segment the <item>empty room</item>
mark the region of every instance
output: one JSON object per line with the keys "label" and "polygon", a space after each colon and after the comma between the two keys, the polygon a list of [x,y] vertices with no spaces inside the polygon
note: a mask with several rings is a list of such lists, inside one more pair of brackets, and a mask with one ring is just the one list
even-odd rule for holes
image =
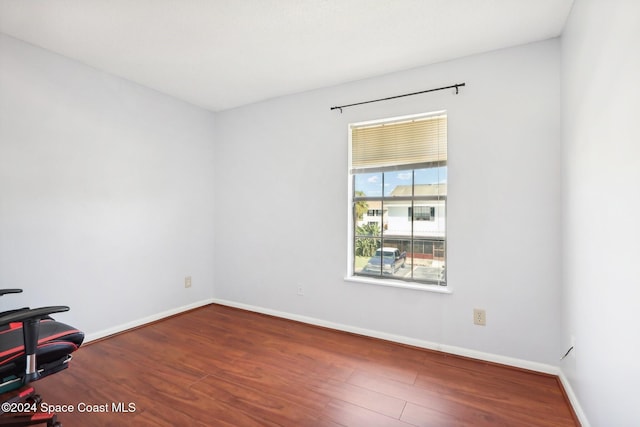
{"label": "empty room", "polygon": [[640,1],[634,0],[0,0],[0,389],[2,406],[0,425],[97,426],[639,426],[640,338],[633,317],[640,306],[640,227],[638,222],[640,173]]}

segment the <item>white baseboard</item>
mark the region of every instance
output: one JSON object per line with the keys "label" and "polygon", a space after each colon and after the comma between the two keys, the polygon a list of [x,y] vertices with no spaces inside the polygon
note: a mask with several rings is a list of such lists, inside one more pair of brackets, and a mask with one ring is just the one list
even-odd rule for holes
{"label": "white baseboard", "polygon": [[586,416],[568,379],[560,369],[558,376],[562,384],[564,389],[578,419],[581,424],[581,427],[590,427],[590,424]]}
{"label": "white baseboard", "polygon": [[92,341],[107,337],[116,334],[159,320],[197,308],[214,303],[214,299],[206,299],[180,307],[172,309],[149,316],[119,325],[110,328],[86,335],[85,338],[84,343],[88,343]]}
{"label": "white baseboard", "polygon": [[529,370],[546,373],[554,375],[559,375],[560,371],[558,367],[550,365],[519,359],[453,346],[382,332],[328,321],[324,320],[265,308],[231,301],[218,299],[214,298],[213,302],[219,304],[283,318],[323,327],[404,344],[416,347],[439,351],[466,357],[507,365]]}

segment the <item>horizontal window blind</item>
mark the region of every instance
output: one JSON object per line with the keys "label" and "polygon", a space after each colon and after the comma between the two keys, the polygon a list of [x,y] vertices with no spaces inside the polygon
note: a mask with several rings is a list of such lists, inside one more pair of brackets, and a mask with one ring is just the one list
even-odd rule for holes
{"label": "horizontal window blind", "polygon": [[352,170],[374,170],[392,166],[415,164],[436,165],[445,165],[447,158],[447,115],[442,115],[428,117],[399,122],[365,126],[353,126],[351,130],[352,144],[352,159],[351,166]]}

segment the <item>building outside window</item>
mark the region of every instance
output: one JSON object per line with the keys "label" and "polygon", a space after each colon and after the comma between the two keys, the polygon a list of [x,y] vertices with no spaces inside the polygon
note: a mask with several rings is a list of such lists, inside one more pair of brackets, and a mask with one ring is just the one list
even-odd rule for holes
{"label": "building outside window", "polygon": [[433,113],[350,125],[350,150],[349,191],[352,210],[349,220],[349,275],[380,279],[392,279],[425,284],[446,285],[446,213],[447,191],[447,117],[445,112]]}

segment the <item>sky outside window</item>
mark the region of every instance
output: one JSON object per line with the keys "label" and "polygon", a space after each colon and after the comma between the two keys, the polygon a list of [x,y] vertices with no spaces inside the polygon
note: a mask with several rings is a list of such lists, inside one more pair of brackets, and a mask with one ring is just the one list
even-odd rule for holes
{"label": "sky outside window", "polygon": [[[363,192],[366,197],[381,197],[383,194],[383,172],[376,172],[372,173],[355,174],[355,192]],[[447,182],[447,166],[442,167],[418,169],[415,170],[415,184],[438,184]],[[398,171],[384,172],[384,196],[390,196],[393,189],[400,185],[412,185],[412,170],[402,170]]]}

